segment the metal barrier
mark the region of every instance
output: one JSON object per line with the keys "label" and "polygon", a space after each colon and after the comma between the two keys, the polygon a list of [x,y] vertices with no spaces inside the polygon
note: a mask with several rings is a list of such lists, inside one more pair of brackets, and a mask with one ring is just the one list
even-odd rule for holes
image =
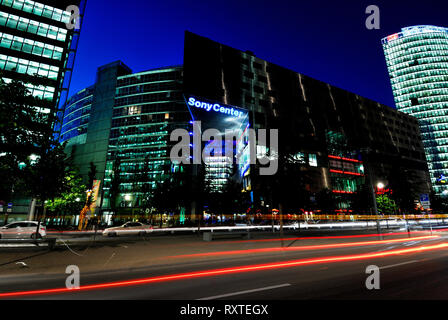
{"label": "metal barrier", "polygon": [[55,248],[56,242],[56,238],[47,238],[45,239],[0,239],[0,245],[5,244],[19,244],[23,247],[24,244],[34,245],[35,246],[39,246],[39,244],[47,244],[49,249],[52,250]]}

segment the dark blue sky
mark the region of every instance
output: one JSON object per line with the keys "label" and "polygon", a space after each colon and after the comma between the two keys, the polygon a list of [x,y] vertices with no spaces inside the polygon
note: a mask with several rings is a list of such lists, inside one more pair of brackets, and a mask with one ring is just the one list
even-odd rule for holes
{"label": "dark blue sky", "polygon": [[[317,0],[299,0],[291,1],[275,0],[263,1],[241,0],[203,1],[181,0],[88,0],[84,22],[71,87],[70,94],[94,83],[97,67],[115,60],[122,60],[136,72],[163,66],[182,64],[184,31],[188,30],[241,50],[251,50],[258,57],[391,106],[394,104],[381,45],[381,38],[400,31],[401,27],[413,25],[428,24],[448,27],[448,0],[405,1],[399,0],[335,0],[331,1]],[[365,26],[365,9],[370,3],[380,7],[380,30],[368,30]]]}

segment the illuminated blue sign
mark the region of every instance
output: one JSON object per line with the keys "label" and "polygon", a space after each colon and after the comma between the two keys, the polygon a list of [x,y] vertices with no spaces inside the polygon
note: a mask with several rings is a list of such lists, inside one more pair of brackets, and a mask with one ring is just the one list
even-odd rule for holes
{"label": "illuminated blue sign", "polygon": [[221,106],[220,104],[216,103],[210,103],[204,102],[197,100],[193,97],[188,98],[188,105],[193,106],[197,108],[203,109],[209,112],[210,111],[218,112],[223,114],[230,115],[236,117],[242,117],[246,115],[246,113],[235,109],[236,108]]}

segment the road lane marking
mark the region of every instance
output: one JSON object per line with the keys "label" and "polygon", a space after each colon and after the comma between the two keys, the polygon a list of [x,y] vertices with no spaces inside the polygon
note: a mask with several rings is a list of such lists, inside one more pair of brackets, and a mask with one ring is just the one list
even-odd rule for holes
{"label": "road lane marking", "polygon": [[401,263],[394,264],[385,266],[379,267],[379,269],[385,269],[392,268],[398,266],[414,263],[420,261],[418,260],[412,260],[410,261],[409,261]]}
{"label": "road lane marking", "polygon": [[195,300],[210,300],[222,298],[239,295],[243,294],[256,292],[274,289],[284,287],[291,286],[291,284],[287,283],[279,285],[271,286],[260,288],[248,290],[240,291],[232,293],[225,294],[208,297],[197,299]]}
{"label": "road lane marking", "polygon": [[103,268],[115,255],[115,253],[113,253],[108,260],[104,263]]}

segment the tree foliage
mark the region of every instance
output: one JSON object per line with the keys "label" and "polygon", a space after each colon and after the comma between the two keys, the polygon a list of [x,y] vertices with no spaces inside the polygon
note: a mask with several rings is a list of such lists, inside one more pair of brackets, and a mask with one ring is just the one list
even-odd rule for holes
{"label": "tree foliage", "polygon": [[[42,201],[49,199],[54,199],[69,189],[65,178],[70,170],[70,163],[64,152],[64,146],[55,140],[55,133],[52,128],[57,118],[53,110],[47,113],[38,111],[41,108],[54,109],[48,102],[31,95],[24,82],[14,80],[7,83],[0,77],[0,178],[2,182],[0,186],[0,194],[4,201],[9,201],[13,198],[14,194],[27,195]],[[37,77],[32,80],[34,84],[45,84],[46,80],[41,77]]]}
{"label": "tree foliage", "polygon": [[67,186],[67,190],[58,197],[53,200],[48,201],[46,205],[48,210],[56,214],[79,214],[85,204],[86,192],[87,187],[83,183],[82,178],[75,170],[71,170],[65,178]]}
{"label": "tree foliage", "polygon": [[383,195],[378,195],[376,196],[377,206],[378,211],[380,214],[384,214],[388,215],[396,213],[398,207],[395,201],[387,194],[381,194]]}

